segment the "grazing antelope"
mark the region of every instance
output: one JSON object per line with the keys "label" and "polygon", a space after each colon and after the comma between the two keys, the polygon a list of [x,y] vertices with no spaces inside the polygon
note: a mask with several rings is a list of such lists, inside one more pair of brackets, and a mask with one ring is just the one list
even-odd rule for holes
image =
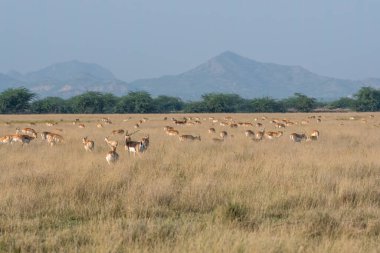
{"label": "grazing antelope", "polygon": [[118,141],[113,140],[109,140],[108,135],[106,138],[105,136],[105,141],[110,148],[111,146],[111,150],[113,148],[115,148],[115,150],[118,145]]}
{"label": "grazing antelope", "polygon": [[307,120],[302,120],[301,123],[301,125],[305,125],[309,124],[309,121]]}
{"label": "grazing antelope", "polygon": [[94,141],[90,140],[89,141],[87,137],[84,137],[82,140],[84,147],[85,150],[88,151],[93,151],[94,147]]}
{"label": "grazing antelope", "polygon": [[174,130],[174,128],[170,126],[165,126],[164,129],[164,131],[170,130]]}
{"label": "grazing antelope", "polygon": [[256,127],[257,127],[261,128],[263,125],[263,124],[258,122],[257,124],[256,122]]}
{"label": "grazing antelope", "polygon": [[216,132],[215,128],[209,128],[208,133],[215,133]]}
{"label": "grazing antelope", "polygon": [[318,123],[321,123],[321,119],[319,117],[317,120]]}
{"label": "grazing antelope", "polygon": [[290,135],[290,139],[294,142],[301,142],[304,138],[306,141],[307,137],[304,133],[302,134],[293,133],[291,134]]}
{"label": "grazing antelope", "polygon": [[235,123],[231,123],[230,126],[232,128],[237,128],[238,126],[239,125]]}
{"label": "grazing antelope", "polygon": [[221,131],[223,132],[219,132],[221,133],[219,134],[222,139],[223,137],[223,139],[227,137],[228,135],[229,134],[225,131]]}
{"label": "grazing antelope", "polygon": [[20,130],[20,128],[16,128],[16,133],[19,134],[25,134],[33,136],[35,138],[37,138],[37,133],[34,129],[30,128],[25,128]]}
{"label": "grazing antelope", "polygon": [[0,143],[7,144],[11,143],[12,141],[12,136],[10,135],[5,135],[7,136],[0,137]]}
{"label": "grazing antelope", "polygon": [[11,143],[15,142],[19,142],[23,144],[21,145],[28,144],[29,144],[32,139],[33,141],[34,137],[28,135],[20,134],[14,134],[16,135],[12,135],[10,136],[11,140]]}
{"label": "grazing antelope", "polygon": [[254,137],[255,135],[255,133],[251,130],[246,130],[245,132],[245,136],[248,137]]}
{"label": "grazing antelope", "polygon": [[280,128],[286,128],[286,125],[282,123],[277,123],[276,122],[275,127]]}
{"label": "grazing antelope", "polygon": [[135,157],[136,153],[140,156],[140,153],[144,152],[148,147],[149,145],[149,136],[145,136],[141,141],[132,141],[130,135],[125,134],[125,150],[129,152],[134,154]]}
{"label": "grazing antelope", "polygon": [[85,128],[85,125],[83,124],[79,124],[78,127],[81,128]]}
{"label": "grazing antelope", "polygon": [[37,124],[34,122],[30,122],[29,125],[31,126],[35,126]]}
{"label": "grazing antelope", "polygon": [[125,131],[123,129],[119,129],[117,130],[113,130],[112,133],[113,135],[120,134],[124,134]]}
{"label": "grazing antelope", "polygon": [[180,137],[179,135],[179,140],[182,141],[192,141],[197,140],[201,141],[201,137],[199,136],[185,135],[181,135]]}
{"label": "grazing antelope", "polygon": [[272,140],[272,139],[281,137],[283,134],[283,132],[281,131],[275,132],[271,132],[271,131],[269,132],[265,132],[264,137],[265,135],[265,138]]}
{"label": "grazing antelope", "polygon": [[118,161],[119,157],[119,155],[116,151],[116,147],[111,147],[111,151],[108,152],[106,156],[106,161],[107,161],[109,165],[113,164]]}
{"label": "grazing antelope", "polygon": [[239,122],[238,125],[245,127],[253,127],[253,124],[249,122]]}
{"label": "grazing antelope", "polygon": [[187,119],[185,118],[182,120],[178,120],[174,118],[172,118],[173,122],[177,125],[185,125],[187,123]]}
{"label": "grazing antelope", "polygon": [[103,125],[99,123],[97,124],[97,128],[103,128]]}
{"label": "grazing antelope", "polygon": [[139,125],[138,123],[134,125],[134,128],[139,128],[140,127],[140,123]]}
{"label": "grazing antelope", "polygon": [[223,122],[225,121],[219,123],[221,127],[222,126],[228,126],[229,124],[229,122]]}
{"label": "grazing antelope", "polygon": [[57,123],[52,122],[48,122],[47,121],[46,126],[51,127],[57,124]]}
{"label": "grazing antelope", "polygon": [[170,136],[174,136],[179,135],[179,131],[174,129],[168,129],[167,131],[166,129],[166,134]]}

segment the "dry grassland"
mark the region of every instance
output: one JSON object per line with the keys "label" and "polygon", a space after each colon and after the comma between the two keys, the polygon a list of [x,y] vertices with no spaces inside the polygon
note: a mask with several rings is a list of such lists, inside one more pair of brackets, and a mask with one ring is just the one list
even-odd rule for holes
{"label": "dry grassland", "polygon": [[[176,126],[169,120],[164,122],[163,115],[108,115],[113,123],[97,129],[96,124],[105,115],[0,115],[0,136],[15,133],[15,127],[33,127],[37,132],[61,130],[66,142],[50,147],[39,138],[22,147],[19,143],[0,145],[0,251],[7,252],[301,252],[380,252],[380,133],[380,113],[371,119],[368,114],[349,113],[345,114],[322,114],[322,123],[310,118],[310,125],[295,125],[284,129],[285,135],[275,140],[253,141],[244,136],[245,129],[257,131],[257,127],[249,128],[239,127],[235,129],[214,124],[217,133],[224,130],[235,136],[222,143],[213,143],[210,138],[218,136],[206,132],[212,125],[207,115],[200,115],[202,124],[191,126]],[[121,128],[134,131],[133,125],[143,117],[149,118],[132,137],[137,140],[146,134],[150,134],[150,147],[141,157],[129,156],[123,146],[123,135],[112,136],[110,131]],[[266,114],[267,120],[260,119],[265,114],[237,114],[232,116],[234,120],[252,122],[258,116],[267,131],[276,130],[268,121],[272,118],[286,118],[299,122],[311,114]],[[105,156],[109,149],[104,141],[105,136],[119,140],[120,161],[113,166],[107,164]],[[291,132],[308,132],[317,128],[321,134],[319,141],[292,143],[289,138]],[[162,128],[169,124],[184,134],[201,135],[202,141],[180,142],[178,137],[167,136]],[[86,136],[95,141],[95,149],[93,153],[84,151],[81,139]],[[87,128],[81,129],[71,123],[77,117]],[[58,125],[48,128],[43,122],[49,120],[59,121]],[[211,115],[222,120],[226,114]],[[28,126],[29,121],[38,122],[35,126]],[[170,118],[184,115],[165,115]]]}

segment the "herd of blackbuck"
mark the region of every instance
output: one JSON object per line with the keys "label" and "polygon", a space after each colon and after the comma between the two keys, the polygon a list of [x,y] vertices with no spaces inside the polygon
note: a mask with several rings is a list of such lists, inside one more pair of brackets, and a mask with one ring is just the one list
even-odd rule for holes
{"label": "herd of blackbuck", "polygon": [[[127,153],[140,157],[149,147],[149,126],[150,122],[159,121],[164,125],[165,123],[164,132],[169,136],[176,136],[181,143],[209,140],[211,142],[222,144],[232,139],[239,134],[245,138],[257,142],[268,140],[273,141],[287,135],[291,142],[298,143],[305,141],[307,142],[318,141],[320,134],[319,130],[304,131],[306,124],[309,130],[323,123],[322,116],[309,116],[303,119],[294,120],[263,117],[259,118],[254,118],[243,122],[235,120],[233,116],[210,117],[206,118],[194,117],[172,118],[171,121],[166,117],[160,120],[144,118],[128,127],[140,128],[131,133],[121,128],[110,131],[105,135],[103,144],[108,146],[110,150],[106,155],[106,161],[110,164],[117,162],[119,158],[117,151],[119,145],[119,141],[115,140],[119,135],[123,136],[123,144]],[[56,132],[63,132],[63,129],[56,128],[52,131],[42,131],[38,134],[36,130],[32,128],[16,128],[14,134],[10,134],[0,137],[0,143],[10,144],[18,142],[22,145],[27,144],[36,139],[40,136],[42,140],[52,147],[58,144],[64,143],[64,137]],[[102,131],[106,132],[105,125],[113,126],[111,120],[107,118],[103,118],[94,123],[84,123],[79,119],[73,120],[73,127],[77,127],[82,129],[95,128],[102,128]],[[92,152],[95,147],[95,141],[91,139],[83,133],[82,142],[85,151]],[[133,135],[140,130],[145,136],[137,140],[132,140]],[[53,122],[47,122],[46,126],[51,127],[55,126],[59,123]],[[198,134],[188,134],[189,129],[196,129]],[[204,131],[205,136],[202,138],[200,132]],[[205,128],[199,128],[201,124],[205,125]],[[31,127],[37,124],[30,123]],[[7,124],[8,128],[12,124]],[[272,128],[270,131],[265,130]],[[303,130],[296,132],[295,130]]]}

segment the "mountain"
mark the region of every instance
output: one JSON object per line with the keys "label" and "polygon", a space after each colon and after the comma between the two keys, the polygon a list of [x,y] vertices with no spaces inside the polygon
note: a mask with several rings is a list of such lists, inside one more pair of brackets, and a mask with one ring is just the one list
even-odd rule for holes
{"label": "mountain", "polygon": [[318,98],[333,98],[350,95],[358,90],[362,82],[332,78],[321,76],[313,73],[299,66],[288,66],[270,63],[262,63],[238,55],[232,52],[228,51],[213,58],[193,69],[178,75],[164,76],[159,78],[138,80],[130,83],[131,90],[144,90],[149,92],[153,95],[166,94],[192,100],[200,98],[202,94],[210,92],[235,93],[247,98],[269,96],[275,98],[282,98],[290,96],[297,92]]}
{"label": "mountain", "polygon": [[86,63],[74,61],[60,63],[54,64],[40,70],[23,75],[15,71],[11,71],[7,75],[3,75],[13,81],[9,81],[0,79],[0,84],[3,89],[3,83],[11,83],[15,84],[7,87],[24,86],[36,93],[41,97],[50,96],[57,96],[67,98],[88,91],[110,92],[116,94],[125,94],[127,91],[127,84],[124,82],[115,78],[112,72],[96,64]]}
{"label": "mountain", "polygon": [[171,75],[150,79],[142,79],[129,83],[119,80],[108,70],[96,64],[72,61],[54,64],[40,70],[25,74],[15,71],[11,71],[6,74],[0,74],[0,91],[7,88],[23,86],[30,89],[41,97],[56,96],[67,98],[88,91],[110,92],[120,96],[130,91],[137,91],[144,90],[154,96],[165,95],[180,97],[184,100],[199,100],[203,94],[212,92],[225,93],[236,93],[245,98],[250,98],[267,96],[275,98],[286,98],[297,92],[313,97],[323,99],[333,99],[354,94],[363,86],[371,86],[380,89],[380,79],[372,78],[359,81],[340,79],[322,76],[311,72],[301,66],[291,66],[260,62],[241,56],[229,51],[227,51],[188,71],[177,75]]}

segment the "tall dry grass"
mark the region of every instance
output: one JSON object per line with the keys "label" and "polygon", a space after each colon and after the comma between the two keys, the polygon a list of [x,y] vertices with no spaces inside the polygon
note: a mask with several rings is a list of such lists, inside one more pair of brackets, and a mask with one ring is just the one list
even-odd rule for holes
{"label": "tall dry grass", "polygon": [[[38,122],[34,127],[38,132],[62,128],[65,143],[50,147],[39,138],[28,145],[0,145],[0,251],[7,252],[244,252],[378,252],[380,248],[380,130],[380,113],[370,119],[368,114],[356,114],[355,120],[348,120],[354,114],[323,114],[322,123],[310,118],[310,125],[297,125],[286,128],[284,136],[276,140],[252,141],[245,137],[243,126],[236,129],[215,125],[216,131],[226,130],[235,136],[222,143],[213,143],[207,129],[212,125],[208,119],[209,115],[198,115],[205,119],[200,126],[174,126],[183,134],[201,135],[202,142],[180,142],[177,137],[166,136],[162,128],[173,123],[162,120],[165,115],[108,115],[114,123],[99,130],[95,123],[105,115],[36,115],[0,116],[0,122],[11,122],[10,126],[0,123],[0,135],[14,133],[16,127],[27,127],[30,121]],[[128,156],[122,145],[123,136],[111,136],[111,130],[122,128],[133,132],[133,125],[143,117],[150,118],[132,138],[139,139],[146,134],[150,135],[150,148],[140,157]],[[108,135],[120,142],[118,149],[120,161],[112,167],[107,164],[105,156],[109,149],[103,140]],[[292,143],[289,138],[291,132],[308,132],[317,128],[322,135],[317,142]],[[308,114],[266,114],[268,119],[262,122],[267,131],[276,129],[268,121],[272,118],[288,118],[297,122],[307,118]],[[95,152],[84,151],[81,139],[86,136],[95,141]],[[250,121],[263,115],[237,114],[231,116],[237,121]],[[78,117],[87,127],[81,130],[70,122]],[[54,120],[60,124],[48,128],[43,121]],[[222,120],[225,114],[212,115]],[[367,123],[362,123],[361,118],[367,119]]]}

